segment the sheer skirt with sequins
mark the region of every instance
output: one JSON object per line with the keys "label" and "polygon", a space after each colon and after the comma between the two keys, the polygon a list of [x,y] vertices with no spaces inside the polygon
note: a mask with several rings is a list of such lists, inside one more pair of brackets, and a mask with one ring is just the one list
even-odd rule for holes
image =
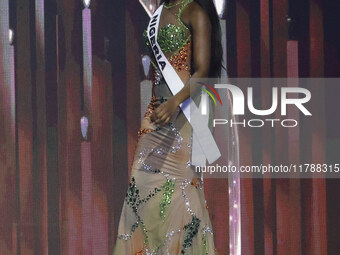
{"label": "sheer skirt with sequins", "polygon": [[118,229],[118,237],[113,255],[128,254],[152,254],[165,255],[189,254],[194,255],[215,254],[214,239],[205,198],[203,180],[197,188],[190,181],[195,177],[201,177],[194,170],[190,163],[192,128],[179,107],[169,123],[164,126],[157,126],[150,122],[150,116],[155,108],[156,102],[165,102],[171,94],[164,80],[160,78],[154,88],[155,94],[145,114],[139,134],[139,138],[132,167],[132,177],[127,191]]}

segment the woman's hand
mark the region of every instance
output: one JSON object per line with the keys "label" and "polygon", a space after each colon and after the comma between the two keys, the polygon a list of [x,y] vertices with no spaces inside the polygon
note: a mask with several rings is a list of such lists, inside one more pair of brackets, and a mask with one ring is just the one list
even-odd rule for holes
{"label": "woman's hand", "polygon": [[172,97],[165,102],[161,104],[155,109],[153,113],[150,117],[152,122],[153,122],[156,124],[160,124],[164,125],[167,124],[176,110],[176,109],[179,105],[179,104],[178,100],[174,97]]}

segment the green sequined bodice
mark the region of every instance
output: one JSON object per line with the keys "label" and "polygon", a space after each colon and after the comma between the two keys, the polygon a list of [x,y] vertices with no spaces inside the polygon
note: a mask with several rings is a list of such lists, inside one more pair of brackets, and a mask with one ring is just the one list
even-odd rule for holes
{"label": "green sequined bodice", "polygon": [[167,25],[160,28],[158,35],[158,42],[164,53],[170,53],[175,51],[183,47],[187,42],[191,35],[187,36],[185,32],[185,28],[171,24],[167,24]]}
{"label": "green sequined bodice", "polygon": [[[159,28],[157,40],[161,48],[164,53],[170,53],[174,54],[180,49],[187,44],[191,36],[186,34],[186,31],[190,29],[181,21],[180,16],[186,5],[194,0],[185,0],[180,7],[176,15],[176,20],[178,21],[179,25],[172,24],[168,24]],[[143,37],[144,35],[145,42],[148,48],[151,48],[147,36],[147,30],[144,30]]]}

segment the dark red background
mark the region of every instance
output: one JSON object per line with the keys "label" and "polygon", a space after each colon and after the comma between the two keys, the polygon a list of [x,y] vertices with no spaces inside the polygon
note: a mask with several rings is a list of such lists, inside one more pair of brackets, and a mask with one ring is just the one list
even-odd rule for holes
{"label": "dark red background", "polygon": [[[137,0],[92,0],[93,84],[91,99],[84,97],[82,75],[82,1],[58,0],[45,0],[44,27],[41,33],[35,9],[40,1],[14,0],[9,3],[9,25],[14,31],[16,95],[15,99],[16,115],[10,117],[5,100],[0,100],[0,254],[112,254],[120,213],[126,190],[139,127],[140,81],[144,79],[140,55],[146,51],[141,35],[149,19]],[[340,68],[340,8],[337,0],[229,0],[226,14],[227,24],[227,66],[230,77],[338,77]],[[295,255],[300,254],[313,255],[340,254],[339,236],[340,214],[340,181],[320,179],[309,180],[289,179],[243,179],[241,183],[242,225],[242,255],[261,254]],[[340,88],[318,86],[312,92],[313,97],[317,97],[317,104],[311,106],[314,117],[323,121],[304,121],[299,133],[290,134],[283,128],[240,131],[241,163],[248,164],[290,162],[317,162],[338,163],[340,152],[340,122],[335,110],[340,108]],[[216,244],[220,254],[228,254],[228,225],[227,180],[206,180],[206,195],[215,232]],[[8,74],[9,60],[0,58],[1,92],[2,99],[10,97],[4,77]],[[83,142],[80,131],[80,119],[84,114],[91,118],[88,142]],[[263,86],[258,92],[259,103],[266,107],[271,89]],[[7,39],[1,37],[0,56],[5,56]],[[291,17],[295,25],[289,29],[287,15]],[[91,233],[85,231],[84,225],[90,225]],[[8,21],[2,21],[0,26],[5,29]],[[93,250],[87,250],[88,244],[84,240],[89,241]],[[15,133],[10,131],[10,125],[15,125]],[[2,7],[6,0],[0,0]]]}

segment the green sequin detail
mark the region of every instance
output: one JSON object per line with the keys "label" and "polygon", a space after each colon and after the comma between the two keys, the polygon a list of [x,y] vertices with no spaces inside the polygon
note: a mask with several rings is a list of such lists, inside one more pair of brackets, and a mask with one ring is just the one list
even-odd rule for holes
{"label": "green sequin detail", "polygon": [[192,219],[192,221],[184,226],[184,231],[186,231],[186,234],[183,241],[182,247],[181,254],[185,254],[186,249],[192,246],[192,242],[193,238],[198,232],[199,226],[200,226],[200,222],[201,220],[195,216],[193,216]]}
{"label": "green sequin detail", "polygon": [[175,180],[167,179],[166,183],[162,185],[162,188],[164,192],[163,195],[163,197],[160,204],[160,216],[164,221],[165,217],[165,212],[166,210],[169,206],[171,202],[171,198],[174,191],[175,184]]}
{"label": "green sequin detail", "polygon": [[[173,53],[173,55],[180,49],[187,44],[191,36],[190,33],[187,37],[186,32],[187,28],[180,18],[182,12],[186,6],[188,4],[194,0],[188,0],[183,2],[183,5],[181,6],[176,14],[176,18],[179,24],[179,25],[172,24],[168,24],[164,26],[159,28],[157,40],[161,48],[164,53]],[[144,30],[143,34],[144,40],[145,38],[145,43],[149,50],[152,52],[151,46],[147,36],[147,30]]]}
{"label": "green sequin detail", "polygon": [[158,42],[164,53],[170,53],[175,51],[181,48],[187,43],[188,39],[184,30],[180,27],[173,24],[167,24],[166,26],[161,28],[158,34]]}
{"label": "green sequin detail", "polygon": [[132,176],[125,198],[126,203],[130,206],[135,214],[136,218],[136,222],[132,225],[130,232],[130,235],[134,234],[133,233],[140,224],[141,226],[143,231],[144,237],[144,243],[147,244],[148,242],[147,230],[145,225],[138,213],[138,209],[139,205],[146,202],[151,198],[155,196],[161,189],[156,187],[153,191],[150,191],[149,195],[143,198],[140,197],[139,189],[137,188],[135,178],[133,177]]}
{"label": "green sequin detail", "polygon": [[134,212],[137,213],[137,212],[139,205],[146,202],[157,193],[160,191],[161,191],[161,189],[156,187],[152,193],[150,190],[150,194],[146,196],[147,197],[141,199],[140,197],[139,190],[136,185],[135,179],[136,178],[132,177],[130,182],[129,187],[126,194],[125,201],[126,201],[128,205],[130,205]]}
{"label": "green sequin detail", "polygon": [[[172,55],[176,53],[179,49],[186,45],[191,36],[186,37],[185,31],[180,27],[173,24],[169,24],[161,28],[158,34],[158,42],[161,48],[164,53],[169,53],[173,52],[173,54]],[[147,30],[144,30],[143,35],[145,43],[149,51],[152,53],[152,50],[147,35]]]}

